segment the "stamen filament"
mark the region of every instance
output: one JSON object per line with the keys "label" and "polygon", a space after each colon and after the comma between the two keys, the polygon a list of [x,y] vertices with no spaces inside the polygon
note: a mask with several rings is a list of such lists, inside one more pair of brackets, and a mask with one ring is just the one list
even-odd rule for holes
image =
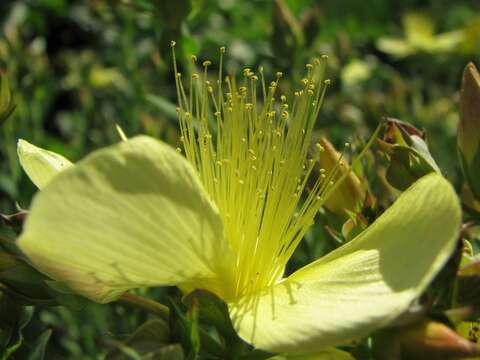
{"label": "stamen filament", "polygon": [[[190,77],[190,87],[188,97],[179,76],[172,42],[175,77],[178,98],[180,130],[182,141],[187,159],[197,171],[208,193],[217,206],[224,224],[224,233],[236,255],[233,283],[225,284],[224,297],[239,297],[276,282],[280,278],[289,259],[314,220],[316,214],[331,194],[348,175],[347,171],[338,177],[341,166],[342,157],[328,174],[321,173],[307,192],[307,187],[321,155],[321,146],[314,158],[308,158],[315,125],[330,80],[323,80],[326,58],[307,65],[307,75],[301,82],[301,89],[295,93],[293,104],[290,108],[286,97],[277,95],[279,82],[283,74],[277,72],[276,80],[266,85],[263,68],[258,69],[259,76],[246,67],[243,72],[243,80],[239,80],[239,88],[235,77],[229,76],[224,79],[222,71],[225,48],[220,48],[220,66],[215,86],[208,80],[210,61],[203,62],[202,86],[197,86],[198,75]],[[257,86],[261,87],[262,101],[257,100]],[[364,148],[355,162],[366,153]],[[373,137],[366,146],[373,144]],[[222,86],[225,81],[226,91]]]}

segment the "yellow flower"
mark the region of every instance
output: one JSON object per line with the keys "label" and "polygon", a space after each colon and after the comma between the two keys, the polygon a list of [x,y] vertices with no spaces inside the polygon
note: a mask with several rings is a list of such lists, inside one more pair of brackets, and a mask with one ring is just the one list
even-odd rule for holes
{"label": "yellow flower", "polygon": [[[285,266],[321,207],[339,183],[333,181],[341,163],[312,182],[310,175],[323,149],[319,143],[313,157],[309,157],[312,135],[327,83],[323,81],[321,60],[307,66],[307,74],[292,103],[277,94],[280,72],[271,84],[265,84],[263,73],[245,69],[241,80],[229,76],[224,83],[221,65],[218,80],[207,80],[209,62],[205,61],[205,74],[189,76],[190,94],[185,90],[175,64],[179,104],[178,112],[185,157],[166,144],[145,136],[140,136],[94,152],[72,167],[56,175],[36,196],[18,244],[37,268],[93,300],[104,303],[117,299],[123,292],[136,287],[176,285],[185,291],[201,288],[215,293],[227,303],[234,326],[243,339],[262,349],[279,352],[311,352],[363,336],[395,319],[418,297],[446,261],[454,247],[460,222],[460,210],[455,193],[447,181],[437,174],[428,175],[413,185],[372,225],[351,242],[285,278]],[[37,156],[23,157],[26,142],[19,142],[19,156],[28,174],[34,166],[50,166],[51,162],[40,160],[50,154],[37,147]],[[258,102],[257,90],[264,98]]]}

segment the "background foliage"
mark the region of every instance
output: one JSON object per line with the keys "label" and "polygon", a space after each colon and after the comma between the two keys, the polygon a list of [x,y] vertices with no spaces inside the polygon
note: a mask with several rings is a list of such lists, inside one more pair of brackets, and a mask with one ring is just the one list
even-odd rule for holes
{"label": "background foliage", "polygon": [[[189,69],[190,54],[216,61],[219,46],[227,46],[226,70],[230,72],[261,65],[271,74],[281,70],[288,78],[282,85],[285,94],[292,90],[303,74],[305,63],[318,54],[329,55],[328,74],[333,83],[321,113],[318,133],[327,135],[336,146],[350,140],[357,144],[374,130],[382,115],[407,121],[426,131],[431,152],[445,175],[460,189],[463,180],[457,159],[456,136],[458,117],[458,94],[462,70],[466,63],[480,59],[480,5],[479,1],[415,0],[402,1],[260,0],[247,1],[233,0],[125,0],[120,2],[103,0],[19,0],[0,2],[0,71],[8,75],[16,103],[15,113],[0,129],[0,213],[13,213],[17,207],[27,208],[35,189],[20,168],[16,156],[16,142],[19,137],[77,161],[94,149],[119,141],[114,125],[118,122],[129,136],[142,132],[163,139],[175,146],[179,144],[175,108],[175,92],[171,65],[170,40],[175,39],[182,68]],[[43,345],[50,337],[47,359],[98,359],[114,349],[150,316],[129,305],[117,303],[110,306],[83,304],[78,309],[38,307],[24,315],[32,319],[23,331],[27,346],[18,351],[18,359]],[[305,246],[297,253],[292,268],[337,246],[331,232],[326,232],[320,221],[308,236]],[[386,164],[372,158],[370,166],[363,170],[380,205],[386,206],[397,193],[377,175],[385,172]],[[149,295],[165,300],[179,295],[172,288],[165,291],[153,290]],[[331,218],[330,223],[334,231],[343,220]]]}

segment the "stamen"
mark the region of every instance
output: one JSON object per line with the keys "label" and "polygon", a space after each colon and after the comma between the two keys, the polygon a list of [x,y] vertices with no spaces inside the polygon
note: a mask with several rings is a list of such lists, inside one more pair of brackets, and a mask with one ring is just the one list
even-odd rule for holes
{"label": "stamen", "polygon": [[[204,70],[200,86],[195,85],[199,75],[192,74],[188,91],[184,90],[178,71],[172,42],[174,69],[178,100],[181,141],[187,159],[197,171],[208,193],[217,206],[223,221],[225,235],[237,255],[233,282],[225,282],[222,296],[235,298],[272,284],[280,278],[288,261],[314,219],[318,211],[345,176],[346,172],[336,181],[343,163],[342,157],[331,171],[320,170],[320,174],[306,192],[315,166],[324,149],[319,143],[315,145],[317,151],[312,160],[309,155],[315,124],[330,80],[324,80],[326,56],[306,65],[307,74],[301,81],[302,88],[295,92],[293,105],[289,106],[286,95],[280,95],[277,101],[278,82],[284,75],[277,71],[275,80],[266,85],[263,67],[258,67],[258,76],[249,68],[243,69],[243,78],[239,87],[235,77],[229,76],[225,78],[226,92],[223,88],[223,56],[226,51],[224,47],[220,47],[220,63],[216,82],[207,80],[208,68],[213,64],[208,59],[202,63]],[[257,101],[257,89],[260,85],[263,101]]]}

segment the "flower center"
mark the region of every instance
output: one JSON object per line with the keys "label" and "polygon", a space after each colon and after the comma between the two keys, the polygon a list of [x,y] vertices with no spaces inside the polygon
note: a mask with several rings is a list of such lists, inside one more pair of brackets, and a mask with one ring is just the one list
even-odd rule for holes
{"label": "flower center", "polygon": [[[326,56],[306,66],[306,74],[290,105],[286,97],[278,95],[279,81],[283,74],[277,72],[275,81],[266,84],[262,67],[255,73],[250,69],[244,69],[241,78],[230,76],[223,78],[222,69],[225,47],[220,48],[220,63],[217,78],[209,81],[209,61],[203,61],[203,74],[192,74],[189,78],[188,92],[184,89],[173,51],[175,76],[179,106],[178,110],[182,144],[187,159],[197,171],[207,191],[217,206],[223,219],[225,235],[236,254],[233,281],[225,292],[238,297],[272,284],[281,278],[287,263],[331,190],[335,187],[333,182],[342,164],[341,160],[328,174],[321,168],[320,175],[313,180],[311,175],[323,149],[320,144],[316,144],[314,152],[310,152],[313,130],[329,81],[323,79]],[[196,63],[196,56],[191,58]]]}

